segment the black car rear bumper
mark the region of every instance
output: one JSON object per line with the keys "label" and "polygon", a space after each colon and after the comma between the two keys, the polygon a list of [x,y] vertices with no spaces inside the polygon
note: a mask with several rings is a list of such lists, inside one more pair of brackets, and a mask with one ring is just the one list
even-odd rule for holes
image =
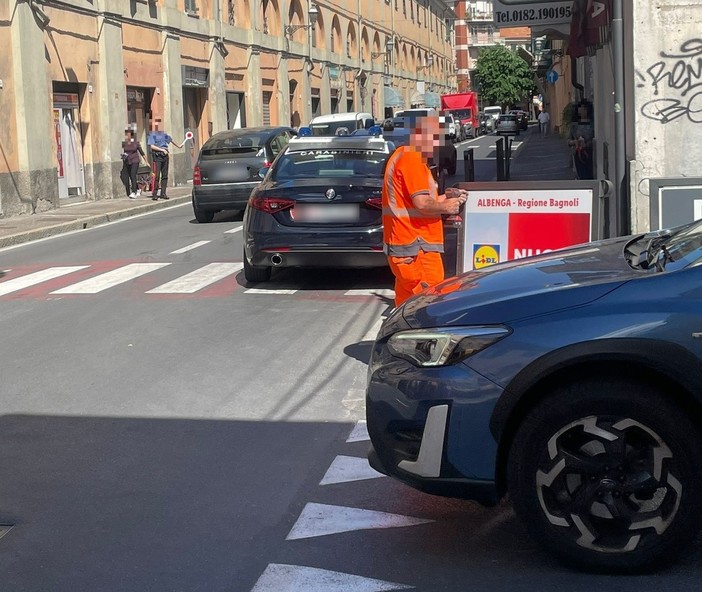
{"label": "black car rear bumper", "polygon": [[251,258],[251,265],[259,267],[303,267],[366,268],[383,267],[387,265],[387,257],[382,251],[373,249],[356,249],[305,247],[297,247],[290,249],[279,249],[273,248],[256,251]]}
{"label": "black car rear bumper", "polygon": [[197,208],[205,210],[245,210],[251,191],[259,184],[256,182],[241,183],[203,185],[193,186],[193,203]]}

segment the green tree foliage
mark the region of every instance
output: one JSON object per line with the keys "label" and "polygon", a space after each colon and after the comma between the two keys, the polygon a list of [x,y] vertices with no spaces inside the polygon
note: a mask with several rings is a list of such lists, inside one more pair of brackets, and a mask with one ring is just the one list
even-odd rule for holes
{"label": "green tree foliage", "polygon": [[534,78],[533,73],[526,61],[513,51],[501,45],[496,45],[479,51],[474,77],[478,84],[478,91],[486,103],[503,106],[503,108],[507,108],[524,100],[533,93],[534,85]]}

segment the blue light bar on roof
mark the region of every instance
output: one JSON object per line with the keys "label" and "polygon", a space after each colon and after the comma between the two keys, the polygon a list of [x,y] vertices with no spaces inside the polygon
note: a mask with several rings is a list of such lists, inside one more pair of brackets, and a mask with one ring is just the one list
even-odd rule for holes
{"label": "blue light bar on roof", "polygon": [[371,126],[368,130],[369,135],[374,136],[378,136],[382,135],[382,127],[378,125],[373,125],[375,126]]}
{"label": "blue light bar on roof", "polygon": [[297,132],[297,136],[300,137],[308,137],[312,136],[312,129],[309,127],[300,127]]}

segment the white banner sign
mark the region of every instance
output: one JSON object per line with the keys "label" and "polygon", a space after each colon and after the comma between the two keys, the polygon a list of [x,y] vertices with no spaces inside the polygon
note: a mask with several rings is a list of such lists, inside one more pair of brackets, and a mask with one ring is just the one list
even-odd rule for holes
{"label": "white banner sign", "polygon": [[573,1],[553,0],[493,0],[494,20],[497,28],[502,28],[518,26],[530,26],[535,27],[559,24],[567,24],[571,23]]}

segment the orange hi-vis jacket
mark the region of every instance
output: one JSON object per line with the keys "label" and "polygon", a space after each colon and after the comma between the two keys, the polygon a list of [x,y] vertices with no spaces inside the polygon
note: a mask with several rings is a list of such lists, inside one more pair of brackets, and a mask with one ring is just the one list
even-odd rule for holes
{"label": "orange hi-vis jacket", "polygon": [[421,153],[409,146],[402,146],[391,155],[387,164],[383,183],[382,202],[383,239],[387,255],[397,257],[414,257],[421,251],[428,252],[443,252],[443,224],[440,216],[427,217],[416,209],[413,202],[413,197],[423,194],[429,195],[438,201],[438,188],[429,168],[423,159]]}

